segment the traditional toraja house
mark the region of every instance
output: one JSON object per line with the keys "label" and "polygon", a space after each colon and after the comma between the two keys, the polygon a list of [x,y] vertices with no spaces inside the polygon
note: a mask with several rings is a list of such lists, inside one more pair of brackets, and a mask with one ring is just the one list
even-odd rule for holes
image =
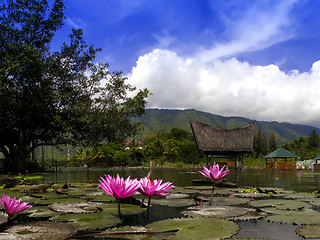
{"label": "traditional toraja house", "polygon": [[256,125],[256,121],[250,123],[245,126],[238,128],[228,130],[224,129],[219,129],[200,122],[190,118],[189,120],[190,124],[198,149],[201,154],[205,154],[207,158],[207,167],[208,165],[209,155],[211,159],[211,164],[214,155],[224,156],[227,158],[234,158],[235,162],[234,166],[238,168],[238,163],[239,159],[243,154],[252,153],[253,149],[253,143],[255,132]]}
{"label": "traditional toraja house", "polygon": [[[288,169],[292,169],[296,167],[296,163],[297,159],[298,158],[300,157],[295,154],[294,154],[285,149],[280,147],[280,148],[277,149],[264,157],[266,160],[266,168],[277,168]],[[290,158],[295,160],[294,164],[291,162],[289,162],[287,161],[288,157],[290,160]],[[283,159],[286,161],[284,162],[278,162],[277,164],[277,159]],[[268,164],[268,159],[271,159],[271,162],[269,163]],[[272,161],[274,158],[274,162]]]}

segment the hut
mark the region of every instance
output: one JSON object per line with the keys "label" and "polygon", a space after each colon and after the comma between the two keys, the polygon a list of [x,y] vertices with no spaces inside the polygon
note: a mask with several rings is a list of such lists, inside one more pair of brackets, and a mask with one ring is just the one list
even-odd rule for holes
{"label": "hut", "polygon": [[319,155],[313,159],[314,161],[314,169],[316,170],[320,170],[320,155]]}
{"label": "hut", "polygon": [[[200,122],[190,118],[189,120],[193,135],[198,149],[200,153],[206,155],[207,161],[207,167],[208,165],[209,155],[212,163],[213,155],[225,156],[227,158],[234,158],[235,160],[234,166],[238,168],[238,161],[240,156],[248,153],[252,153],[253,149],[253,143],[255,132],[256,124],[256,120],[242,127],[228,130],[224,129],[219,129]],[[243,166],[243,160],[242,163]]]}
{"label": "hut", "polygon": [[[300,158],[297,155],[292,153],[285,149],[281,147],[270,153],[264,157],[266,160],[266,168],[275,168],[290,169],[294,169],[296,165],[297,158]],[[294,166],[292,162],[288,162],[286,161],[288,158],[292,158],[295,159]],[[277,159],[284,159],[285,161],[286,162],[278,162],[277,164]],[[268,164],[268,159],[271,159],[271,162],[269,163]],[[272,161],[274,158],[274,162]]]}

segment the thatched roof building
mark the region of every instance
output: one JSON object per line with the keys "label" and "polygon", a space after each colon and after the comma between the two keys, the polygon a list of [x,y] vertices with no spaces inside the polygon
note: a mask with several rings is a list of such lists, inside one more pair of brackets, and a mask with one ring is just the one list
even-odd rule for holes
{"label": "thatched roof building", "polygon": [[239,128],[227,130],[223,129],[219,129],[200,122],[193,119],[189,119],[190,125],[197,145],[198,149],[201,154],[210,155],[221,155],[236,156],[240,154],[247,153],[251,153],[253,150],[253,143],[255,132],[256,125],[256,121],[250,123],[245,126]]}

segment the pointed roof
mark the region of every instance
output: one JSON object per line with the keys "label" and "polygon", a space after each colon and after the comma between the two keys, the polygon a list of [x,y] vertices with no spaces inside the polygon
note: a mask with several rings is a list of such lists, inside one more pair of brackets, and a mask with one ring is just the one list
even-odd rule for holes
{"label": "pointed roof", "polygon": [[224,155],[236,155],[244,153],[251,153],[253,150],[253,141],[255,133],[256,121],[250,123],[245,126],[238,128],[228,130],[224,129],[219,129],[200,122],[190,118],[189,120],[190,124],[199,152],[203,154]]}
{"label": "pointed roof", "polygon": [[318,156],[313,159],[315,160],[320,160],[320,155],[318,155]]}
{"label": "pointed roof", "polygon": [[281,148],[281,147],[277,149],[264,157],[265,158],[296,158],[300,157],[296,155],[283,148]]}

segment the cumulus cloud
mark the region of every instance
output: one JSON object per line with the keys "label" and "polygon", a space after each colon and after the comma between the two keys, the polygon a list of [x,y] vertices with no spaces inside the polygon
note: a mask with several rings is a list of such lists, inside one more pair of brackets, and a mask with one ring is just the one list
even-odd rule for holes
{"label": "cumulus cloud", "polygon": [[260,66],[252,65],[246,62],[241,62],[234,58],[227,60],[215,60],[209,64],[204,64],[195,58],[184,58],[171,51],[157,49],[140,57],[128,77],[131,84],[139,88],[148,88],[153,94],[149,99],[148,107],[153,108],[195,109],[225,116],[240,116],[258,120],[274,121],[307,124],[320,127],[318,120],[320,116],[320,100],[318,92],[320,88],[320,62],[315,62],[309,72],[300,73],[296,70],[288,73],[281,71],[276,65]]}

